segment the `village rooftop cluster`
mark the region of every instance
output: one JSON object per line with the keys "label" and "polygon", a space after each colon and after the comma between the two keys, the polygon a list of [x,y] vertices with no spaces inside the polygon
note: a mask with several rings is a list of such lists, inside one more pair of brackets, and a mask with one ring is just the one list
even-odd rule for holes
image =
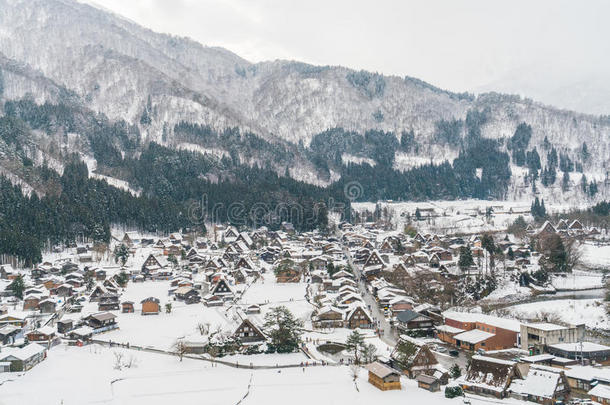
{"label": "village rooftop cluster", "polygon": [[[609,405],[610,399],[610,347],[591,337],[591,329],[583,323],[518,319],[508,314],[482,310],[481,301],[493,306],[503,300],[502,291],[509,283],[527,297],[556,292],[552,282],[566,276],[554,273],[546,283],[532,276],[547,265],[547,259],[530,240],[556,235],[566,242],[605,244],[606,231],[583,225],[580,221],[560,221],[554,224],[548,221],[540,226],[528,225],[521,237],[499,231],[492,235],[496,257],[487,250],[489,234],[440,235],[417,231],[417,224],[401,230],[387,230],[383,223],[339,223],[332,234],[299,233],[287,222],[278,229],[239,230],[232,226],[213,226],[205,237],[187,231],[162,237],[115,231],[112,244],[103,252],[84,242],[48,254],[42,264],[31,269],[0,265],[0,380],[9,388],[15,375],[24,376],[49,361],[66,346],[75,351],[100,346],[135,354],[145,352],[236,368],[261,369],[343,367],[357,378],[358,368],[365,367],[370,384],[382,391],[403,390],[406,401],[412,388],[435,392],[431,398],[441,404],[445,397],[466,396],[537,402],[545,404],[590,400]],[[123,354],[114,354],[117,371],[133,366]],[[408,385],[412,379],[419,388]]]}

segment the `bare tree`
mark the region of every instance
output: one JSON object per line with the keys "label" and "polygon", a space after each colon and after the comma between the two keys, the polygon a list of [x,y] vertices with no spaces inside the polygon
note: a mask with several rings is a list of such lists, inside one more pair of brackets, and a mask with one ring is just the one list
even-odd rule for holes
{"label": "bare tree", "polygon": [[197,327],[201,335],[203,335],[207,334],[208,328],[207,329],[206,324],[199,322],[201,323],[198,323]]}
{"label": "bare tree", "polygon": [[114,369],[119,370],[121,370],[123,366],[123,360],[124,354],[121,352],[119,352],[115,351],[114,353],[113,351],[114,359]]}
{"label": "bare tree", "polygon": [[127,368],[136,368],[138,364],[138,360],[135,356],[131,355],[125,363],[123,363],[123,366]]}
{"label": "bare tree", "polygon": [[567,271],[571,272],[574,268],[581,264],[582,252],[579,244],[573,239],[569,239],[565,244],[566,260],[566,267]]}
{"label": "bare tree", "polygon": [[353,364],[350,367],[350,374],[352,377],[354,381],[356,381],[359,375],[360,369],[359,365]]}
{"label": "bare tree", "polygon": [[211,364],[214,364],[214,362],[219,353],[219,348],[215,345],[209,345],[206,350],[208,355],[212,358],[213,363]]}
{"label": "bare tree", "polygon": [[361,354],[361,358],[363,363],[368,364],[373,362],[378,359],[377,358],[377,347],[372,344],[365,344],[362,349]]}
{"label": "bare tree", "polygon": [[179,339],[174,343],[173,348],[175,353],[179,358],[182,362],[184,355],[188,352],[188,348],[184,341],[183,341]]}

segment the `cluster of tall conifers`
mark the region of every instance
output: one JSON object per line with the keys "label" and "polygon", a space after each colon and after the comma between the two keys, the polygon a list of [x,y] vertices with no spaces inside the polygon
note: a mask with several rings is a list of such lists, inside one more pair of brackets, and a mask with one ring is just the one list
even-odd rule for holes
{"label": "cluster of tall conifers", "polygon": [[[481,129],[490,119],[490,109],[470,110],[464,120],[438,121],[433,140],[459,150],[458,157],[451,162],[429,163],[403,171],[394,169],[395,152],[417,153],[422,146],[413,130],[398,136],[391,132],[371,130],[361,134],[337,128],[315,135],[309,146],[270,142],[254,134],[233,128],[218,132],[207,126],[181,123],[170,129],[177,140],[226,150],[230,153],[221,159],[142,141],[138,127],[122,121],[115,122],[71,102],[67,93],[64,103],[38,105],[31,98],[3,103],[4,114],[0,119],[0,141],[3,155],[19,166],[44,197],[25,196],[7,181],[2,181],[4,215],[0,219],[0,253],[12,253],[29,262],[40,260],[40,247],[69,242],[79,238],[94,241],[108,241],[110,225],[121,224],[152,232],[170,232],[186,227],[199,226],[200,218],[193,222],[188,212],[193,202],[205,200],[208,220],[232,223],[239,226],[266,226],[274,228],[284,221],[292,222],[297,230],[327,229],[329,209],[341,209],[349,216],[350,201],[450,199],[463,198],[504,198],[511,178],[510,162],[529,168],[529,177],[534,187],[538,178],[545,185],[554,184],[557,166],[564,172],[564,183],[568,172],[581,169],[590,155],[584,143],[580,159],[575,164],[566,153],[558,153],[548,140],[543,147],[547,150],[547,163],[543,170],[537,148],[529,149],[532,128],[523,122],[508,141],[483,138]],[[128,181],[132,188],[142,191],[139,197],[88,177],[87,167],[66,149],[70,133],[81,133],[81,146],[95,157],[100,173]],[[297,156],[311,161],[319,173],[339,174],[341,178],[327,187],[319,187],[295,180],[277,166],[291,168]],[[66,165],[62,176],[45,166],[35,165],[32,159],[34,140],[32,129],[45,132],[58,142],[46,144],[47,152]],[[353,79],[371,91],[381,91],[375,79],[357,76]],[[342,162],[345,153],[372,159],[376,164]],[[596,193],[598,185],[582,176],[582,189],[591,195]],[[253,167],[244,164],[239,157],[255,155],[262,161]],[[356,181],[361,187],[356,196],[345,195],[345,187]],[[147,125],[148,120],[144,113],[140,124]]]}

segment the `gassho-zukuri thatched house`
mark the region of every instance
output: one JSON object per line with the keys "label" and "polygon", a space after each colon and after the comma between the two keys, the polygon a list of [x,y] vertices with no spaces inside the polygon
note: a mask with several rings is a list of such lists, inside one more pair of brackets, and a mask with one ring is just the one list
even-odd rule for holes
{"label": "gassho-zukuri thatched house", "polygon": [[464,391],[472,392],[477,394],[493,396],[497,398],[505,398],[508,394],[508,389],[514,379],[522,377],[516,362],[478,355],[474,355],[469,368],[465,376],[461,377],[458,381]]}

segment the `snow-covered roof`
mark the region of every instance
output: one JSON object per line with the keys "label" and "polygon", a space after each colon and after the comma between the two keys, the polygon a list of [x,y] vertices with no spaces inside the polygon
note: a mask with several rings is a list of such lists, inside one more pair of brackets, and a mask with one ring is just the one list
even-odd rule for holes
{"label": "snow-covered roof", "polygon": [[597,397],[599,398],[610,399],[610,386],[606,385],[598,384],[592,389],[588,392],[588,395]]}
{"label": "snow-covered roof", "polygon": [[591,342],[580,342],[578,343],[562,343],[550,345],[550,347],[560,350],[564,351],[573,352],[589,352],[606,351],[610,351],[610,347],[604,345]]}
{"label": "snow-covered roof", "polygon": [[564,326],[558,325],[550,323],[527,323],[526,326],[537,329],[545,331],[552,331],[568,329]]}
{"label": "snow-covered roof", "polygon": [[370,364],[366,366],[367,370],[375,375],[380,378],[384,378],[392,374],[399,374],[400,376],[400,372],[381,363],[376,361],[376,362]]}
{"label": "snow-covered roof", "polygon": [[565,375],[571,378],[583,380],[590,381],[597,379],[606,381],[610,381],[610,369],[604,368],[600,368],[588,366],[574,366],[569,369],[565,370]]}
{"label": "snow-covered roof", "polygon": [[498,364],[507,365],[511,366],[516,364],[516,362],[508,360],[499,359],[494,357],[485,356],[477,355],[473,355],[471,359],[484,361]]}
{"label": "snow-covered roof", "polygon": [[449,325],[440,325],[436,327],[436,330],[439,331],[449,333],[458,333],[465,332],[463,331],[465,330],[454,327],[453,327]]}
{"label": "snow-covered roof", "polygon": [[558,386],[561,382],[561,378],[562,370],[554,368],[535,365],[532,365],[527,375],[524,379],[515,379],[511,384],[509,389],[513,392],[524,395],[529,395],[546,398],[552,398]]}
{"label": "snow-covered roof", "polygon": [[441,314],[446,318],[466,323],[478,322],[515,332],[520,332],[520,326],[521,324],[518,320],[493,316],[480,313],[475,313],[451,311],[446,311]]}
{"label": "snow-covered roof", "polygon": [[472,344],[476,344],[484,341],[496,335],[495,334],[476,329],[474,329],[464,332],[463,332],[454,336],[454,339],[466,342]]}
{"label": "snow-covered roof", "polygon": [[46,348],[36,343],[32,343],[22,348],[9,348],[4,350],[0,355],[0,360],[3,360],[9,357],[14,357],[20,360],[25,360],[29,359],[38,354],[45,351]]}
{"label": "snow-covered roof", "polygon": [[551,360],[555,358],[555,356],[550,354],[545,353],[543,354],[535,355],[521,358],[524,362],[533,363],[534,363]]}
{"label": "snow-covered roof", "polygon": [[43,326],[43,327],[36,329],[30,333],[37,333],[46,335],[50,335],[56,332],[55,331],[51,326]]}

